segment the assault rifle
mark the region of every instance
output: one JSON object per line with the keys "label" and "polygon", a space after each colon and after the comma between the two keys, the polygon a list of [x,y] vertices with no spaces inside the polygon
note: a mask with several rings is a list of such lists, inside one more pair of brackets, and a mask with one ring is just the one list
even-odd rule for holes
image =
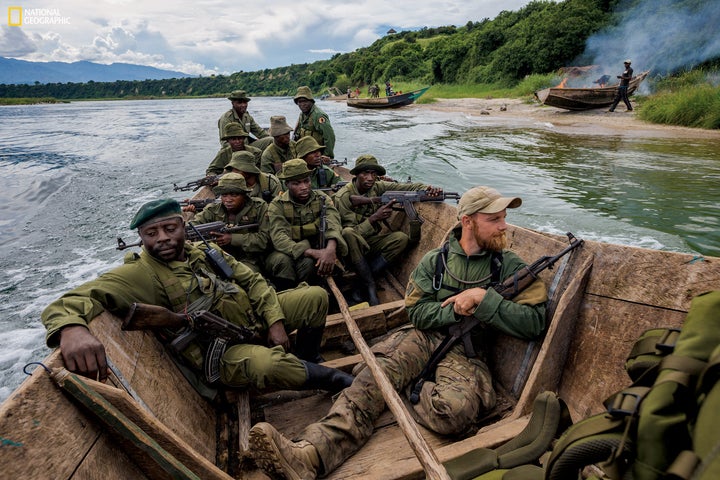
{"label": "assault rifle", "polygon": [[182,352],[194,339],[210,342],[205,358],[204,372],[207,380],[211,383],[219,379],[219,362],[227,346],[242,343],[258,343],[259,339],[257,334],[249,328],[231,323],[219,316],[205,310],[201,310],[186,314],[175,313],[161,306],[139,303],[133,303],[122,324],[121,330],[161,329],[183,329],[180,334],[170,343],[170,347],[177,353]]}
{"label": "assault rifle", "polygon": [[337,183],[328,187],[324,187],[313,189],[316,190],[326,192],[336,192],[341,188],[349,183],[348,181],[341,181]]}
{"label": "assault rifle", "polygon": [[[237,233],[249,229],[258,227],[260,223],[253,223],[228,227],[223,221],[216,221],[198,225],[186,225],[185,230],[185,238],[189,241],[201,241],[203,236],[204,237],[211,235],[211,232],[226,233]],[[142,240],[129,244],[123,241],[121,237],[117,237],[117,250],[123,250],[128,248],[142,245]]]}
{"label": "assault rifle", "polygon": [[[424,368],[417,377],[413,380],[414,386],[409,398],[411,403],[417,404],[423,383],[433,377],[437,366],[447,353],[458,341],[462,339],[466,356],[473,359],[476,355],[471,338],[471,331],[481,322],[473,316],[466,316],[459,322],[449,327],[447,335],[433,352]],[[494,290],[506,299],[511,300],[534,282],[540,273],[546,269],[551,269],[558,260],[583,244],[583,239],[578,240],[571,232],[566,233],[570,244],[555,256],[543,256],[530,265],[524,267],[499,284],[485,287]],[[477,282],[489,281],[491,276]]]}
{"label": "assault rifle", "polygon": [[199,179],[194,181],[189,182],[183,186],[178,186],[175,182],[173,185],[173,191],[186,191],[191,190],[195,191],[199,189],[204,186],[208,186],[212,187],[217,184],[221,175],[211,175]]}
{"label": "assault rifle", "polygon": [[348,161],[346,157],[343,162],[337,159],[330,159],[327,163],[323,163],[326,165],[332,168],[332,167],[339,166],[347,165]]}
{"label": "assault rifle", "polygon": [[191,206],[191,205],[195,207],[196,211],[200,211],[205,208],[206,205],[220,203],[220,198],[208,198],[206,199],[187,199],[179,202],[181,207],[187,206]]}
{"label": "assault rifle", "polygon": [[394,201],[399,208],[392,207],[397,210],[404,210],[409,220],[422,222],[424,221],[417,212],[413,204],[415,202],[441,202],[447,199],[452,199],[459,201],[461,195],[455,192],[444,192],[434,196],[428,195],[427,190],[419,190],[417,191],[388,191],[384,193],[379,197],[368,197],[360,195],[350,195],[349,198],[352,206],[358,206],[368,204],[387,204]]}
{"label": "assault rifle", "polygon": [[318,230],[318,248],[323,249],[326,245],[327,219],[327,207],[324,195],[320,197],[321,204],[320,215]]}

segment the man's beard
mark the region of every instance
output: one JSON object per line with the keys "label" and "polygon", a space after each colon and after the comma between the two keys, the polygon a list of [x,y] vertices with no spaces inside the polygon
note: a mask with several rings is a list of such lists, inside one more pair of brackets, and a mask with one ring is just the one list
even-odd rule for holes
{"label": "man's beard", "polygon": [[482,250],[500,252],[507,248],[507,238],[504,232],[500,235],[496,235],[489,239],[482,242],[480,246],[481,246]]}

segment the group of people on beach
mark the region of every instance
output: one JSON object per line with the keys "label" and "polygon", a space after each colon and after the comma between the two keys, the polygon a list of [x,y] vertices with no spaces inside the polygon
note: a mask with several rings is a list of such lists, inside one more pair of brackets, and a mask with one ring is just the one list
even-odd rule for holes
{"label": "group of people on beach", "polygon": [[[50,304],[42,313],[48,347],[59,347],[68,370],[105,381],[109,370],[104,345],[88,328],[91,320],[105,310],[124,318],[135,302],[156,305],[184,314],[205,310],[253,331],[257,341],[225,345],[219,355],[208,355],[210,339],[199,336],[175,354],[186,378],[206,398],[213,400],[220,388],[323,390],[339,395],[327,415],[304,429],[293,441],[285,437],[269,423],[259,422],[250,430],[250,452],[259,468],[275,478],[310,479],[329,474],[366,442],[386,404],[370,370],[360,363],[351,373],[324,366],[320,350],[330,298],[323,279],[334,275],[348,284],[349,303],[375,305],[380,303],[375,280],[417,240],[389,223],[396,201],[377,202],[388,191],[423,191],[431,197],[444,194],[441,188],[423,183],[398,182],[386,177],[386,169],[373,154],[359,155],[350,171],[353,179],[345,183],[329,166],[334,156],[335,138],[329,117],[316,106],[310,88],[301,85],[293,99],[301,113],[293,130],[283,116],[271,116],[269,130],[262,129],[247,111],[249,96],[240,89],[227,96],[233,106],[218,120],[221,148],[205,173],[218,179],[212,190],[219,200],[190,215],[194,207],[183,209],[175,199],[160,198],[141,205],[129,224],[140,235],[142,250],[126,254],[123,264],[69,291]],[[483,325],[520,338],[535,338],[545,329],[546,286],[538,279],[510,301],[491,288],[525,267],[527,263],[506,248],[507,210],[521,206],[520,197],[505,197],[493,188],[478,185],[464,193],[458,203],[457,223],[444,245],[426,253],[410,276],[404,300],[410,322],[374,347],[375,357],[397,391],[402,392],[416,378],[444,338],[448,327],[473,316]],[[462,435],[496,404],[489,367],[478,358],[468,358],[459,343],[438,364],[434,381],[425,381],[410,414],[422,425],[443,435]],[[187,242],[187,228],[219,220],[229,228],[212,232],[206,242]],[[162,340],[170,346],[179,332],[166,331]]]}

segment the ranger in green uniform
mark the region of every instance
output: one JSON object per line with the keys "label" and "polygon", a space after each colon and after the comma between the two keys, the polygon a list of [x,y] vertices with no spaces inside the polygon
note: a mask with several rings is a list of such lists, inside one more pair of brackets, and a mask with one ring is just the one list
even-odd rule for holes
{"label": "ranger in green uniform", "polygon": [[[382,205],[370,202],[354,206],[350,199],[351,196],[362,196],[366,198],[380,197],[386,191],[410,191],[427,190],[429,195],[442,194],[442,189],[419,183],[402,183],[378,180],[378,176],[384,176],[386,171],[374,156],[366,154],[358,157],[354,168],[349,172],[356,177],[335,194],[334,201],[340,214],[343,227],[343,237],[348,245],[350,259],[356,272],[367,290],[370,306],[379,304],[373,274],[377,274],[384,269],[406,249],[409,243],[409,236],[401,231],[391,231],[386,221],[393,212],[393,202]],[[353,300],[360,301],[364,300],[358,297]]]}
{"label": "ranger in green uniform", "polygon": [[302,86],[298,88],[297,93],[294,98],[294,102],[299,108],[301,112],[294,130],[294,140],[297,141],[303,137],[310,136],[314,138],[318,144],[323,146],[323,154],[332,159],[334,157],[335,135],[328,116],[316,106],[310,88],[306,86]]}
{"label": "ranger in green uniform", "polygon": [[[309,280],[311,275],[326,276],[332,273],[338,258],[347,254],[347,246],[341,234],[340,217],[330,197],[324,193],[311,188],[309,177],[311,173],[303,159],[292,159],[284,163],[282,171],[278,177],[285,182],[287,190],[272,201],[269,207],[271,238],[274,249],[268,259],[268,268],[272,277],[278,286],[294,285],[299,282]],[[320,242],[321,233],[324,238],[324,245]],[[325,211],[325,222],[320,218]],[[321,232],[324,223],[326,230]]]}
{"label": "ranger in green uniform", "polygon": [[229,144],[225,147],[221,148],[207,168],[206,173],[207,176],[214,175],[219,175],[223,173],[225,168],[231,160],[233,152],[247,151],[253,154],[257,166],[260,166],[262,151],[257,148],[246,144],[248,133],[238,123],[229,123],[225,128],[223,137]]}
{"label": "ranger in green uniform", "polygon": [[[495,268],[498,277],[505,280],[526,265],[516,254],[505,250],[506,208],[520,207],[521,201],[518,197],[502,197],[496,190],[486,187],[475,187],[463,195],[458,208],[459,226],[451,234],[447,246],[427,253],[411,275],[405,298],[409,318],[413,325],[400,330],[373,348],[378,362],[396,389],[401,392],[419,375],[432,353],[444,338],[443,328],[456,323],[465,316],[473,316],[486,326],[525,339],[536,338],[545,329],[545,303],[547,299],[545,286],[539,279],[512,300],[507,300],[489,287],[486,276],[491,273],[491,259],[499,259],[501,266]],[[250,430],[250,450],[259,466],[273,478],[310,479],[329,474],[364,444],[372,434],[375,421],[385,409],[385,401],[369,369],[360,364],[354,383],[342,392],[326,416],[303,430],[292,442],[267,423],[258,423]],[[444,358],[437,367],[434,380],[423,383],[418,402],[409,411],[420,424],[442,435],[460,435],[477,422],[479,416],[494,406],[496,399],[488,366],[478,358],[467,359],[460,341]]]}
{"label": "ranger in green uniform", "polygon": [[237,123],[242,126],[244,130],[253,136],[248,138],[248,143],[263,151],[272,141],[267,131],[261,127],[247,111],[248,104],[251,99],[244,90],[235,90],[227,97],[231,102],[232,108],[223,114],[218,121],[218,125],[221,147],[227,146],[227,141],[223,139],[225,128],[228,123]]}
{"label": "ranger in green uniform", "polygon": [[293,129],[287,124],[285,116],[272,116],[270,120],[270,134],[273,138],[273,142],[264,150],[261,159],[261,163],[260,170],[265,173],[276,174],[280,172],[282,168],[282,164],[286,161],[294,158],[298,158],[296,151],[295,141],[290,139],[290,133]]}
{"label": "ranger in green uniform", "polygon": [[[171,198],[148,202],[140,208],[130,224],[131,228],[137,228],[143,244],[141,254],[131,252],[126,255],[124,264],[66,293],[42,311],[41,318],[47,330],[46,342],[49,347],[59,346],[67,369],[92,378],[107,379],[107,364],[104,346],[87,328],[90,321],[106,309],[123,318],[134,302],[163,306],[176,312],[210,311],[233,323],[246,326],[259,334],[264,344],[240,344],[229,346],[219,360],[219,384],[237,387],[296,389],[319,388],[336,391],[348,385],[353,378],[336,370],[311,363],[317,359],[328,306],[328,295],[322,288],[303,285],[293,290],[277,293],[263,277],[229,255],[220,253],[232,272],[229,279],[222,279],[207,258],[205,244],[185,242],[185,227],[179,203]],[[206,344],[193,341],[182,353],[180,361],[199,377],[205,354]],[[297,328],[298,334],[295,355],[290,353],[288,333]]]}
{"label": "ranger in green uniform", "polygon": [[225,172],[233,172],[241,174],[245,179],[247,186],[250,190],[249,196],[262,199],[269,204],[282,190],[282,186],[280,181],[275,175],[262,172],[258,169],[255,163],[255,158],[250,152],[243,151],[239,152],[234,152],[231,160],[225,168]]}
{"label": "ranger in green uniform", "polygon": [[304,137],[296,142],[296,148],[297,158],[302,158],[306,163],[311,172],[310,178],[312,189],[325,189],[330,188],[342,180],[332,169],[323,163],[325,157],[322,154],[323,145],[318,144],[313,137]]}
{"label": "ranger in green uniform", "polygon": [[[251,225],[256,225],[238,232],[229,233],[211,232],[213,241],[236,259],[244,263],[256,272],[261,273],[267,251],[270,245],[269,230],[269,222],[267,212],[267,203],[261,199],[250,196],[250,190],[247,186],[244,177],[237,173],[227,173],[222,176],[213,192],[222,199],[220,204],[209,204],[203,210],[193,218],[191,224],[198,225],[212,222],[221,221],[228,227]],[[244,154],[247,152],[238,152]]]}

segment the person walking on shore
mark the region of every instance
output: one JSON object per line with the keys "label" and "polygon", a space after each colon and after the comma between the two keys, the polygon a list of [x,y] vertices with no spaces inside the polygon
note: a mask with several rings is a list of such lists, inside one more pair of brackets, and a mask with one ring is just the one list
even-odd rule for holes
{"label": "person walking on shore", "polygon": [[614,99],[613,103],[608,111],[613,113],[621,99],[625,104],[628,111],[634,111],[628,97],[628,89],[630,81],[633,76],[633,70],[631,67],[631,60],[627,59],[624,63],[625,70],[622,74],[617,76],[620,80],[616,95]]}

